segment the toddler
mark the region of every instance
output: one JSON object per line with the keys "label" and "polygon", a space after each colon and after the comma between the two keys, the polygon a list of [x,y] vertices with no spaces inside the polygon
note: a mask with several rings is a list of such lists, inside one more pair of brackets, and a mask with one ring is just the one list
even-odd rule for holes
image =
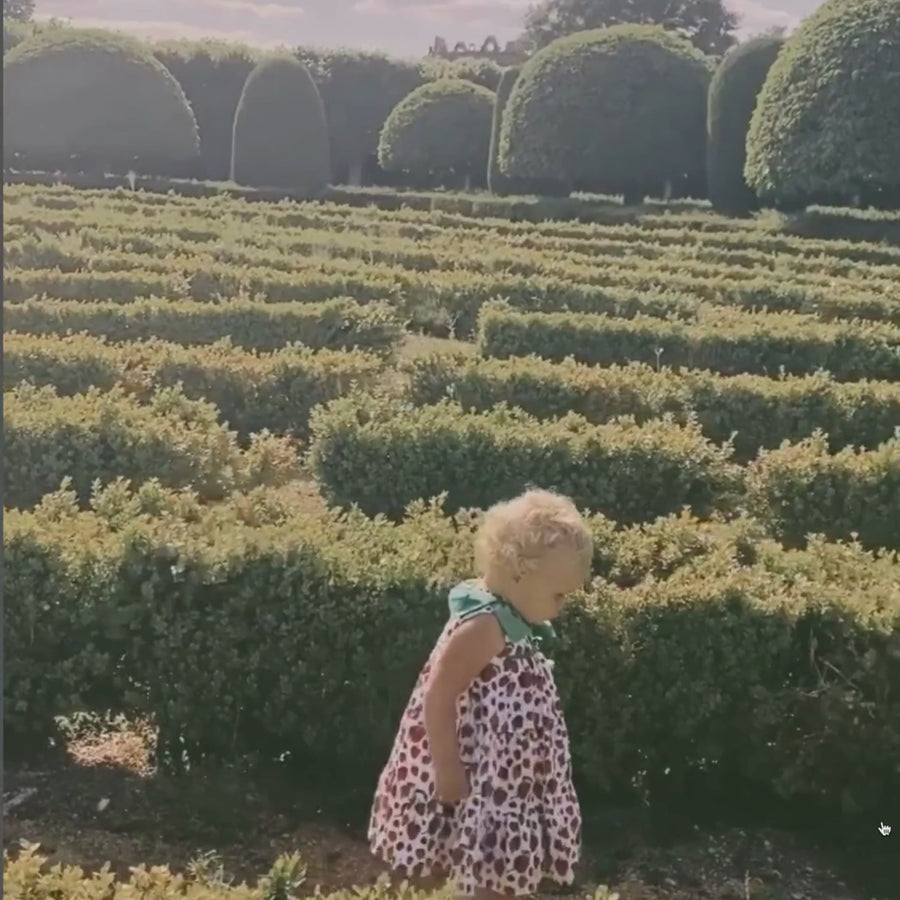
{"label": "toddler", "polygon": [[572,782],[568,739],[550,663],[540,646],[554,632],[548,622],[561,612],[567,595],[583,587],[590,574],[593,542],[583,520],[571,500],[547,491],[533,489],[512,500],[493,506],[486,514],[475,541],[475,560],[480,579],[457,585],[449,594],[450,618],[418,679],[402,719],[390,758],[379,779],[369,826],[371,851],[407,879],[452,877],[463,896],[484,898],[535,894],[543,878],[571,885],[580,853],[581,814]]}

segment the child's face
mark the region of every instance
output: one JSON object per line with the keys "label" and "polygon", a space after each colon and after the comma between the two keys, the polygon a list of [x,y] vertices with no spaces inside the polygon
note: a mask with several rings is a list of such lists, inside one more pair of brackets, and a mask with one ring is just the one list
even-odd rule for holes
{"label": "child's face", "polygon": [[560,547],[548,551],[535,569],[521,577],[519,581],[514,583],[510,599],[525,619],[533,623],[555,619],[562,610],[567,596],[583,588],[587,577],[583,562],[572,547]]}

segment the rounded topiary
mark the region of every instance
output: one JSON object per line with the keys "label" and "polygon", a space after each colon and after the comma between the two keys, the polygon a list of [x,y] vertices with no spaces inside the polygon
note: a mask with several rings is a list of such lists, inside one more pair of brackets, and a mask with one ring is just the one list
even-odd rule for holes
{"label": "rounded topiary", "polygon": [[708,102],[707,157],[708,194],[714,208],[722,212],[737,214],[749,212],[758,207],[756,195],[748,186],[744,178],[747,133],[758,95],[769,71],[784,43],[783,37],[763,36],[740,45],[729,51],[716,71],[710,85]]}
{"label": "rounded topiary", "polygon": [[576,33],[553,42],[526,61],[514,86],[503,117],[500,142],[501,171],[515,177],[566,181],[581,190],[625,193],[627,199],[641,199],[645,191],[661,190],[665,184],[705,178],[706,101],[712,62],[684,39],[657,26],[625,25]]}
{"label": "rounded topiary", "polygon": [[383,53],[351,50],[318,50],[299,48],[296,55],[308,68],[320,92],[328,124],[333,178],[338,181],[359,184],[363,182],[368,162],[374,162],[381,130],[387,117],[395,105],[426,80],[419,66],[414,62],[392,58]]}
{"label": "rounded topiary", "polygon": [[396,106],[387,118],[381,133],[378,150],[379,163],[385,170],[406,172],[418,178],[429,177],[444,179],[453,175],[460,175],[483,183],[486,175],[495,95],[489,90],[464,80],[445,78],[417,88]]}
{"label": "rounded topiary", "polygon": [[196,123],[182,89],[168,71],[137,41],[99,31],[62,28],[42,32],[11,49],[4,59],[4,165],[20,168],[59,170],[81,169],[173,175],[195,175],[199,160],[199,141]]}
{"label": "rounded topiary", "polygon": [[757,101],[748,133],[745,178],[763,199],[787,207],[813,202],[843,202],[858,199],[875,203],[897,200],[900,188],[900,0],[827,0],[792,36],[772,66]]}
{"label": "rounded topiary", "polygon": [[488,170],[487,177],[488,189],[493,193],[501,196],[515,192],[510,179],[501,172],[499,156],[500,138],[503,114],[514,85],[521,71],[521,66],[511,66],[504,70],[497,88],[494,104]]}
{"label": "rounded topiary", "polygon": [[230,176],[233,127],[236,108],[248,76],[258,62],[261,55],[256,49],[241,45],[215,41],[197,42],[178,40],[153,45],[153,56],[164,65],[180,84],[195,115],[200,136],[200,146],[205,178],[212,180],[226,180]]}
{"label": "rounded topiary", "polygon": [[329,182],[330,168],[327,126],[321,99],[308,69],[293,57],[279,56],[262,61],[249,75],[236,110],[233,134],[232,179],[240,184],[258,187],[280,188],[311,197],[321,194]]}

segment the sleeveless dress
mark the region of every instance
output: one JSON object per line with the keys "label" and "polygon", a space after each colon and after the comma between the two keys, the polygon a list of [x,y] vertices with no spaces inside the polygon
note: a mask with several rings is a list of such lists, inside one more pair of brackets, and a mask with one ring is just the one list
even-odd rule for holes
{"label": "sleeveless dress", "polygon": [[[368,830],[371,851],[403,877],[450,876],[463,896],[472,896],[478,888],[511,895],[536,894],[542,879],[571,885],[580,855],[581,815],[572,780],[568,738],[550,662],[539,647],[553,632],[549,625],[532,626],[507,602],[467,581],[450,591],[450,618],[418,679],[403,716],[387,765],[379,778]],[[457,739],[469,782],[469,795],[458,805],[444,805],[436,799],[424,717],[424,689],[435,659],[457,627],[475,615],[496,614],[505,636],[505,648],[482,671],[457,703]]]}

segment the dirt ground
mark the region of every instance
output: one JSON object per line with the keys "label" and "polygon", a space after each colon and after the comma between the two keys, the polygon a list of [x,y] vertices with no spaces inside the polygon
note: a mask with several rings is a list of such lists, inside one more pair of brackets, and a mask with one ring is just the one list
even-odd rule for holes
{"label": "dirt ground", "polygon": [[[130,726],[72,739],[59,761],[34,768],[23,766],[4,770],[4,848],[14,855],[22,840],[39,844],[52,863],[76,864],[91,872],[107,862],[125,879],[131,865],[165,865],[182,872],[198,859],[212,860],[237,881],[255,882],[280,854],[299,850],[308,866],[306,886],[310,895],[317,885],[325,892],[373,883],[385,870],[367,851],[360,796],[341,807],[309,792],[253,783],[241,774],[223,772],[176,781],[158,778],[150,768],[151,732]],[[844,883],[826,864],[826,854],[788,833],[730,828],[713,832],[684,821],[677,823],[624,810],[586,811],[585,856],[578,882],[572,889],[547,891],[551,895],[593,896],[598,885],[606,885],[623,900],[894,900],[900,893],[877,895]]]}

